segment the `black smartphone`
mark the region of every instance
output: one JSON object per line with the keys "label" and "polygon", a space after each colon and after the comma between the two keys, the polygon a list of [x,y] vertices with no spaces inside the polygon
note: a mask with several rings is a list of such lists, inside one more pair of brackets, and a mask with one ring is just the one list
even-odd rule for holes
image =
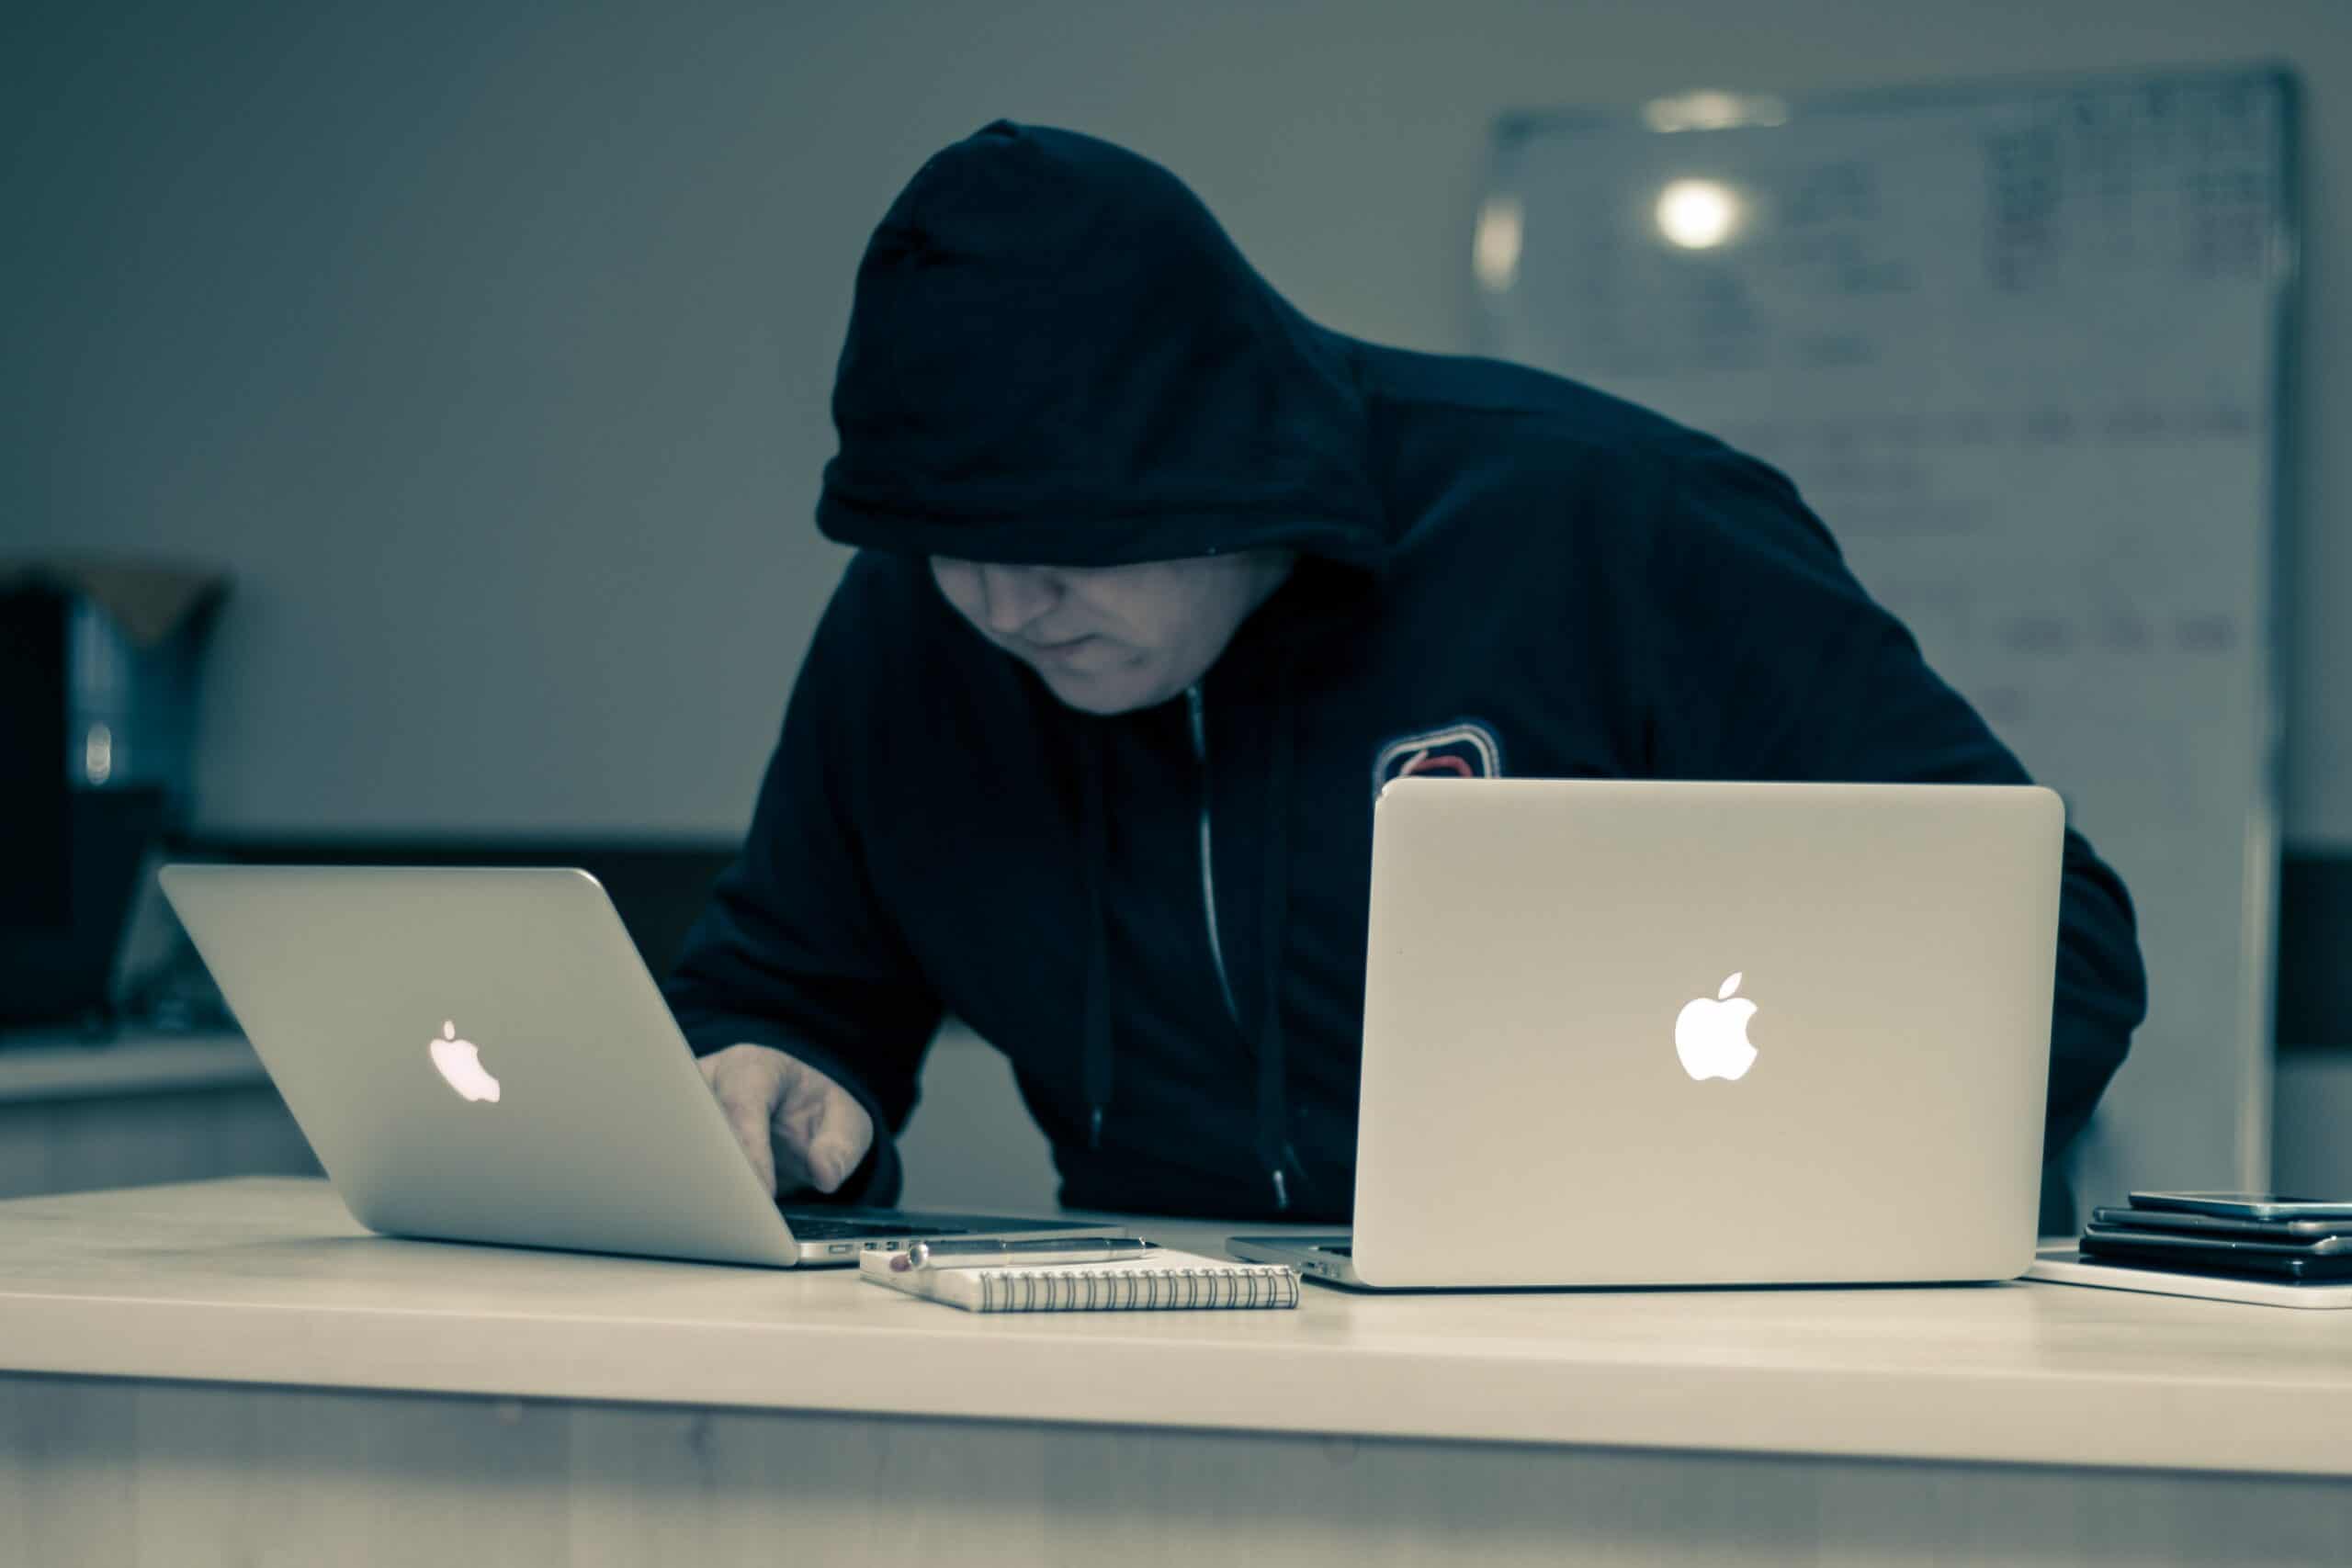
{"label": "black smartphone", "polygon": [[2312,1255],[2307,1249],[2217,1241],[2194,1241],[2179,1236],[2164,1236],[2152,1240],[2086,1232],[2078,1246],[2084,1258],[2178,1272],[2253,1275],[2316,1283],[2352,1280],[2352,1254]]}
{"label": "black smartphone", "polygon": [[2085,1226],[2086,1236],[2179,1247],[2197,1252],[2211,1252],[2218,1256],[2241,1253],[2313,1257],[2352,1256],[2352,1237],[2326,1236],[2305,1238],[2252,1238],[2193,1235],[2094,1224]]}
{"label": "black smartphone", "polygon": [[2133,1208],[2198,1212],[2226,1217],[2267,1220],[2297,1218],[2331,1219],[2352,1218],[2352,1200],[2323,1200],[2270,1193],[2132,1191],[2128,1195]]}
{"label": "black smartphone", "polygon": [[2352,1219],[2299,1218],[2263,1219],[2230,1216],[2185,1211],[2104,1206],[2093,1209],[2093,1222],[2111,1227],[2232,1236],[2253,1240],[2297,1241],[2338,1236],[2352,1236]]}

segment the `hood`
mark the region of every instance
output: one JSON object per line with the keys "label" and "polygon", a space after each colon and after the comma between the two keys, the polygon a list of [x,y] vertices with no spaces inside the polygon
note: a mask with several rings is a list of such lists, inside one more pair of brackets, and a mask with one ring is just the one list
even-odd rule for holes
{"label": "hood", "polygon": [[817,520],[827,536],[853,546],[1008,564],[1104,566],[1277,547],[1369,566],[1382,548],[1352,341],[1307,321],[1256,274],[1196,196],[1159,164],[1086,135],[999,121],[933,156],[893,204],[865,251],[832,400],[841,449],[826,468]]}

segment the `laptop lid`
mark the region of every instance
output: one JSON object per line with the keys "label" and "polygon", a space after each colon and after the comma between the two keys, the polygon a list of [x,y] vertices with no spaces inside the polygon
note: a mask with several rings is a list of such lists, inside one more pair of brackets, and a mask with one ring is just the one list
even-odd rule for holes
{"label": "laptop lid", "polygon": [[600,884],[573,870],[170,865],[160,874],[167,896],[343,1200],[361,1224],[390,1234],[774,1265],[794,1261],[794,1238],[734,1142],[676,1024]]}
{"label": "laptop lid", "polygon": [[1376,807],[1352,1262],[1370,1285],[1566,1285],[1921,1280],[2012,1278],[2030,1264],[2035,1239],[2063,851],[2062,803],[2041,787],[1406,779],[1386,785]]}

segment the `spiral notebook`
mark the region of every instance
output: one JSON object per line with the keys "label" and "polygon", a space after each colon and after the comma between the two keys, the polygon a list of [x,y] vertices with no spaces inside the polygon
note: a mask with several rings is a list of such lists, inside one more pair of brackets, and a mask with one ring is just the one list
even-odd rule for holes
{"label": "spiral notebook", "polygon": [[860,1259],[861,1275],[869,1282],[977,1312],[1027,1312],[1295,1308],[1300,1299],[1299,1274],[1287,1265],[1242,1264],[1161,1247],[1141,1258],[1100,1263],[1034,1267],[1004,1266],[891,1270],[889,1254],[869,1250]]}

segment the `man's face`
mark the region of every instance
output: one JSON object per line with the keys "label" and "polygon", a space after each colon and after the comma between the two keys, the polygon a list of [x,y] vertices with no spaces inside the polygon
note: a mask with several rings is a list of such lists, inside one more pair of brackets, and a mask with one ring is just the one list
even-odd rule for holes
{"label": "man's face", "polygon": [[983,637],[1034,669],[1058,698],[1074,708],[1101,715],[1125,712],[1167,701],[1198,680],[1219,657],[1236,630],[1286,577],[1295,558],[1289,552],[1262,551],[1105,568],[1000,566],[933,557],[931,569],[944,596]]}

